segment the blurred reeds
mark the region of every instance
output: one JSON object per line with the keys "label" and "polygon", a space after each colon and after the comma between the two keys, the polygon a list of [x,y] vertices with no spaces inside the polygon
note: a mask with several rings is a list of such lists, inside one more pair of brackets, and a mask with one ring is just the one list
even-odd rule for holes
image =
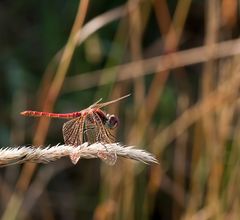
{"label": "blurred reeds", "polygon": [[[59,161],[52,165],[38,166],[31,164],[7,168],[1,171],[1,206],[2,219],[129,219],[240,219],[240,178],[239,165],[240,147],[239,104],[240,69],[239,62],[240,47],[239,32],[239,4],[237,0],[228,0],[194,1],[188,0],[170,1],[162,0],[150,1],[130,0],[126,2],[118,1],[111,3],[105,1],[104,7],[95,1],[83,0],[71,6],[75,10],[76,18],[65,23],[73,26],[65,35],[65,39],[51,55],[45,73],[36,75],[21,68],[21,63],[11,61],[4,70],[6,82],[11,82],[14,89],[9,99],[5,96],[1,119],[5,116],[10,117],[13,122],[9,130],[10,144],[20,145],[32,141],[34,145],[55,144],[61,140],[61,122],[41,120],[36,123],[32,120],[23,121],[17,113],[29,107],[38,110],[67,112],[85,108],[101,97],[105,100],[110,100],[132,92],[132,97],[122,103],[116,103],[106,110],[119,116],[121,123],[116,135],[118,140],[127,145],[147,146],[147,150],[157,155],[160,165],[147,167],[131,161],[121,160],[112,168],[96,161],[80,161],[79,166],[71,167],[69,161]],[[17,83],[9,76],[18,70],[22,82]],[[45,3],[42,7],[43,12],[49,6]],[[3,110],[7,106],[12,111]],[[102,14],[95,10],[99,7]],[[44,19],[50,19],[53,14]]]}

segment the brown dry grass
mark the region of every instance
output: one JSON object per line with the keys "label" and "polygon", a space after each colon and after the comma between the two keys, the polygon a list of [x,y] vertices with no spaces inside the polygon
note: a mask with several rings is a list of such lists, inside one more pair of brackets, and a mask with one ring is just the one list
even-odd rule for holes
{"label": "brown dry grass", "polygon": [[[148,151],[155,153],[161,162],[159,166],[152,166],[148,171],[143,167],[129,161],[122,161],[112,168],[101,166],[100,194],[98,204],[93,215],[95,219],[148,219],[154,216],[176,220],[205,219],[240,219],[239,162],[239,135],[240,131],[239,120],[239,103],[240,69],[239,64],[240,40],[231,38],[231,28],[235,27],[237,18],[237,0],[219,0],[206,1],[204,13],[205,19],[205,33],[203,45],[183,51],[179,49],[185,38],[184,34],[185,24],[191,10],[192,0],[179,0],[173,14],[170,13],[168,0],[147,1],[129,1],[112,16],[106,16],[104,22],[95,22],[92,30],[97,30],[110,21],[119,18],[118,30],[113,40],[123,47],[114,61],[110,57],[116,53],[116,49],[113,44],[104,68],[98,71],[83,73],[76,76],[65,77],[75,48],[78,46],[80,29],[87,11],[88,1],[82,1],[76,18],[74,27],[59,61],[56,73],[53,65],[47,70],[40,91],[40,104],[47,93],[48,95],[41,109],[51,112],[63,86],[65,94],[95,87],[99,87],[95,96],[111,96],[111,99],[133,92],[132,104],[121,114],[121,119],[124,123],[123,133],[125,144],[131,144],[149,147]],[[27,216],[22,207],[29,206],[29,193],[36,184],[36,178],[31,185],[31,179],[35,169],[34,165],[26,164],[22,169],[14,192],[6,194],[6,199],[11,193],[11,197],[2,218],[3,220],[16,219],[19,213],[23,216]],[[142,40],[152,12],[155,16],[161,37],[158,41],[162,45],[159,55],[146,59],[144,55]],[[174,118],[167,122],[158,118],[159,113],[170,83],[176,87],[175,102],[175,109],[167,109],[174,112]],[[49,121],[40,121],[34,139],[34,144],[43,144],[48,130]],[[193,83],[187,66],[201,63],[202,67],[197,76],[198,83]],[[110,107],[113,113],[117,114],[122,112],[119,103]],[[146,86],[145,76],[152,74],[151,82]],[[43,193],[46,182],[42,182],[41,191]],[[126,57],[125,50],[128,46],[129,52]],[[47,181],[53,176],[53,172],[47,177]],[[41,194],[36,193],[36,197],[30,197],[36,199]],[[122,65],[124,59],[129,61]],[[47,211],[52,216],[51,210]],[[48,201],[46,195],[44,201]],[[198,89],[192,87],[197,85]]]}

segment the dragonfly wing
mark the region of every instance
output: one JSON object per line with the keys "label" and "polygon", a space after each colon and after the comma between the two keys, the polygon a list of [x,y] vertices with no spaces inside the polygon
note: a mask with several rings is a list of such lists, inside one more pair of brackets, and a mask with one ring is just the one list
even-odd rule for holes
{"label": "dragonfly wing", "polygon": [[84,127],[85,125],[84,130],[84,140],[88,142],[90,144],[94,143],[98,141],[98,137],[97,136],[99,132],[98,133],[98,128],[92,119],[90,115],[88,115],[88,118],[87,116],[85,122]]}
{"label": "dragonfly wing", "polygon": [[87,108],[93,108],[97,106],[100,101],[101,103],[102,99],[101,97],[99,100],[94,103],[90,106]]}
{"label": "dragonfly wing", "polygon": [[95,123],[97,128],[98,128],[98,132],[96,138],[98,139],[96,140],[100,142],[105,146],[105,150],[103,151],[99,151],[98,153],[98,157],[106,163],[110,165],[114,165],[115,164],[117,160],[117,156],[115,151],[107,149],[106,145],[103,144],[111,144],[112,142],[111,138],[110,138],[108,129],[104,126],[101,119],[98,114],[94,113],[91,114]]}
{"label": "dragonfly wing", "polygon": [[98,108],[102,108],[103,107],[119,101],[130,96],[132,94],[128,94],[128,95],[123,96],[114,100],[103,103],[98,103],[99,101],[95,103],[91,106],[90,105],[90,109],[91,107]]}
{"label": "dragonfly wing", "polygon": [[[84,136],[85,140],[89,143],[101,142],[103,144],[107,141],[104,141],[102,134],[101,136],[100,127],[99,129],[100,124],[96,123],[97,122],[93,119],[91,114],[86,117],[86,118],[84,126]],[[116,152],[114,151],[109,151],[103,150],[105,151],[99,151],[98,153],[98,157],[103,161],[109,165],[113,165],[116,163],[117,157]]]}
{"label": "dragonfly wing", "polygon": [[[71,120],[63,124],[63,136],[65,144],[74,146],[76,147],[82,144],[83,142],[83,133],[85,117],[84,116],[74,119]],[[80,158],[80,155],[76,153],[72,154],[70,154],[70,159],[75,165]]]}
{"label": "dragonfly wing", "polygon": [[109,165],[111,165],[111,166],[115,164],[117,160],[117,155],[115,151],[99,151],[98,153],[98,157],[104,162]]}
{"label": "dragonfly wing", "polygon": [[113,142],[114,141],[113,134],[112,136],[108,128],[105,127],[101,119],[97,113],[92,113],[92,116],[97,128],[98,128],[98,132],[97,137],[98,137],[98,141],[102,143],[107,143],[109,144]]}

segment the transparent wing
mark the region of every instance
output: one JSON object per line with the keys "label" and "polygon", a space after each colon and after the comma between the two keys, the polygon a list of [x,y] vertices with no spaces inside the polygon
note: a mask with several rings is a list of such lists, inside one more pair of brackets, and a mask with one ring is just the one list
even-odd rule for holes
{"label": "transparent wing", "polygon": [[[98,131],[96,135],[96,141],[100,142],[104,145],[105,144],[111,144],[113,141],[111,136],[109,135],[110,133],[107,128],[103,125],[101,118],[94,112],[91,114],[95,124],[98,129]],[[115,151],[111,150],[108,150],[106,146],[105,145],[106,150],[98,152],[98,157],[106,163],[110,165],[114,165],[115,164],[117,160],[117,156]]]}
{"label": "transparent wing", "polygon": [[88,142],[90,144],[97,142],[98,140],[97,134],[99,133],[98,130],[98,128],[94,122],[94,121],[91,116],[88,115],[86,118],[84,126],[85,126],[84,129],[84,141]]}
{"label": "transparent wing", "polygon": [[88,108],[102,108],[103,107],[119,101],[125,98],[126,98],[132,94],[128,94],[128,95],[123,96],[117,99],[107,102],[103,103],[98,103],[102,100],[101,99],[99,100]]}
{"label": "transparent wing", "polygon": [[109,137],[108,134],[108,130],[104,125],[101,119],[97,113],[94,112],[93,111],[92,116],[97,128],[98,128],[98,132],[97,137],[98,141],[102,143],[112,143],[112,141]]}
{"label": "transparent wing", "polygon": [[65,144],[76,146],[78,146],[82,144],[83,142],[83,133],[84,121],[84,117],[78,117],[80,118],[73,119],[65,123],[64,123],[62,131],[63,131],[63,136]]}
{"label": "transparent wing", "polygon": [[115,164],[117,160],[117,155],[115,151],[107,151],[109,152],[103,151],[99,151],[98,153],[98,157],[104,162],[109,165],[111,165],[111,166]]}
{"label": "transparent wing", "polygon": [[115,137],[111,134],[110,128],[109,130],[103,123],[102,120],[99,116],[99,115],[95,113],[90,113],[86,118],[84,124],[84,141],[86,141],[89,143],[101,142],[102,143],[112,143],[115,141]]}
{"label": "transparent wing", "polygon": [[87,108],[92,108],[96,107],[98,103],[102,101],[102,98],[99,99],[99,100],[94,103],[90,106]]}
{"label": "transparent wing", "polygon": [[[80,145],[85,141],[89,142],[90,144],[92,143],[99,142],[103,144],[109,144],[113,142],[114,141],[114,137],[113,136],[110,132],[104,125],[101,119],[98,114],[93,112],[93,113],[87,115],[87,118],[86,116],[82,116],[78,118],[71,120],[63,124],[63,136],[65,144],[69,145],[76,146],[76,147]],[[106,163],[110,165],[114,165],[116,163],[117,157],[116,152],[111,150],[110,152],[105,146],[106,150],[98,152],[98,157]],[[70,155],[70,159],[75,165],[80,158],[80,155],[76,153]]]}
{"label": "transparent wing", "polygon": [[[63,136],[65,144],[75,146],[77,147],[83,143],[83,133],[85,117],[84,116],[74,119],[71,120],[65,123],[64,123],[62,131],[63,131]],[[80,158],[80,155],[79,155],[75,153],[74,154],[70,154],[70,159],[75,165]]]}

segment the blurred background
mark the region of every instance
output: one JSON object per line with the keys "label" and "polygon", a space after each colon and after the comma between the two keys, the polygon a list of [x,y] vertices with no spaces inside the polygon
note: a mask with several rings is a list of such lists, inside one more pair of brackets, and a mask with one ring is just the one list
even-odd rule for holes
{"label": "blurred background", "polygon": [[115,133],[118,142],[128,145],[134,145],[155,154],[161,165],[144,165],[137,162],[119,158],[115,166],[110,167],[97,160],[80,160],[76,166],[72,165],[68,157],[47,165],[26,164],[7,167],[0,170],[0,212],[2,220],[19,219],[93,219],[99,220],[110,219],[168,219],[172,220],[185,219],[240,219],[240,182],[239,161],[240,151],[239,88],[240,84],[239,65],[240,44],[239,33],[239,0],[168,0],[90,1],[86,0],[56,1],[13,1],[1,0],[0,5],[0,147],[29,145],[44,146],[63,143],[62,126],[65,121],[61,119],[46,119],[24,118],[18,113],[27,109],[66,113],[80,110],[89,106],[100,98],[106,101],[131,93],[130,97],[104,109],[109,113],[118,115],[121,123]]}

